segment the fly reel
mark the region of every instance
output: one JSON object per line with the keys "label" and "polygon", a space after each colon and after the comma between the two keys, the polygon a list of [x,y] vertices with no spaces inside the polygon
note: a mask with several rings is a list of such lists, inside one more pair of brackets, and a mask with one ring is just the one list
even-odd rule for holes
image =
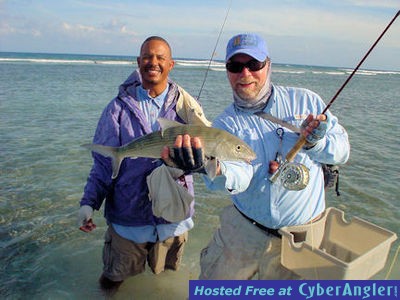
{"label": "fly reel", "polygon": [[281,183],[286,189],[291,190],[301,190],[305,188],[308,184],[309,180],[309,169],[305,165],[298,163],[290,162],[285,165],[279,174],[279,178]]}

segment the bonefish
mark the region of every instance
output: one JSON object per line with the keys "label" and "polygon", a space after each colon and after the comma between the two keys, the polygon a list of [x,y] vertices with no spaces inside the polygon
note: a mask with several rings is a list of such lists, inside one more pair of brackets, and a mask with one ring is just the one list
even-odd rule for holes
{"label": "bonefish", "polygon": [[112,161],[112,179],[117,178],[121,163],[123,159],[128,157],[133,158],[141,157],[154,158],[160,158],[162,150],[164,146],[173,147],[177,135],[181,135],[188,134],[193,137],[199,137],[202,143],[205,159],[205,168],[210,177],[215,177],[216,163],[216,159],[232,161],[237,161],[241,160],[249,163],[256,158],[255,152],[242,140],[224,130],[200,125],[183,124],[166,119],[160,118],[158,120],[162,129],[158,131],[139,137],[124,145],[119,147],[106,146],[97,144],[84,144],[83,147],[107,157],[110,157]]}

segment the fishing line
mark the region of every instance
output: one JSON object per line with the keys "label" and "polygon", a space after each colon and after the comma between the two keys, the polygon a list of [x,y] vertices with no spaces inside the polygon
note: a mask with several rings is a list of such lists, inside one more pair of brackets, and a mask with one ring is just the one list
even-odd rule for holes
{"label": "fishing line", "polygon": [[[332,98],[322,113],[323,114],[327,111],[347,84],[351,79],[356,72],[378,43],[400,14],[400,10],[399,10],[380,35],[361,60],[355,68],[350,75]],[[396,261],[399,254],[400,249],[400,245],[396,251],[391,264],[385,278],[387,280],[389,277],[393,269],[395,262]],[[298,143],[301,140],[299,139]]]}
{"label": "fishing line", "polygon": [[[290,169],[286,166],[291,166],[295,167],[295,164],[292,162],[297,154],[303,147],[306,143],[306,139],[305,136],[301,135],[295,144],[290,150],[287,154],[283,163],[279,167],[275,173],[271,175],[269,181],[274,182],[279,178],[284,178],[284,174],[282,174],[284,169]],[[336,93],[325,108],[322,113],[323,115],[327,111],[350,80],[377,44],[399,15],[400,14],[400,10],[399,10],[383,31],[361,60],[353,71]]]}
{"label": "fishing line", "polygon": [[322,113],[323,114],[326,112],[333,103],[344,88],[351,79],[356,72],[377,44],[399,15],[400,13],[400,9],[397,13],[384,30],[375,42],[370,48],[365,55],[358,64],[351,74],[344,83],[339,89],[330,101]]}
{"label": "fishing line", "polygon": [[[399,10],[370,48],[349,76],[336,93],[332,98],[325,108],[322,113],[323,115],[329,109],[338,96],[342,91],[367,58],[378,43],[400,14],[400,10]],[[231,0],[217,39],[216,43],[211,55],[208,66],[206,70],[204,78],[198,95],[197,100],[199,100],[207,78],[209,70],[210,70],[212,61],[216,51],[217,47],[228,17],[232,4],[232,0]],[[304,145],[306,141],[304,136],[301,136],[293,147],[286,156],[285,161],[286,164],[294,159],[294,157],[301,149]],[[386,279],[388,278],[391,273],[395,261],[400,249],[400,245],[396,252],[392,263],[387,274]],[[282,169],[280,167],[274,175],[278,175]],[[312,240],[314,239],[312,236]]]}
{"label": "fishing line", "polygon": [[222,25],[213,51],[210,58],[208,66],[206,70],[204,78],[197,98],[198,102],[200,98],[200,97],[206,81],[211,65],[212,61],[214,56],[221,36],[227,19],[231,8],[232,2],[232,0],[231,0]]}

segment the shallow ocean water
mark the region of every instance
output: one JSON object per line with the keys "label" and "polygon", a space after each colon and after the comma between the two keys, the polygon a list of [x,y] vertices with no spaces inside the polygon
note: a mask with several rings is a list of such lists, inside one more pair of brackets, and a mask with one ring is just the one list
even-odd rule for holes
{"label": "shallow ocean water", "polygon": [[[27,55],[13,59],[0,60],[0,172],[1,176],[0,197],[0,293],[8,299],[93,299],[101,296],[96,282],[102,270],[101,255],[105,222],[101,211],[95,213],[94,220],[99,227],[89,235],[79,231],[76,218],[80,199],[92,161],[89,153],[79,145],[91,140],[99,117],[104,107],[117,93],[118,85],[124,81],[136,66],[125,59],[97,58],[95,64],[93,57],[41,57],[45,61],[29,60]],[[400,93],[400,72],[364,71],[355,76],[338,98],[331,109],[348,131],[352,149],[350,161],[341,168],[340,185],[341,196],[337,198],[333,190],[327,194],[327,204],[344,210],[347,217],[357,216],[399,234],[400,223],[399,180],[400,168],[398,163],[399,153],[398,97]],[[196,206],[195,227],[190,233],[181,270],[177,272],[168,271],[155,277],[149,272],[128,279],[113,298],[120,299],[187,299],[189,279],[197,279],[199,272],[199,254],[218,226],[218,212],[231,201],[225,195],[207,191],[200,177],[196,176]],[[328,102],[350,73],[350,69],[284,65],[273,65],[273,82],[277,84],[307,87],[318,93]],[[215,63],[209,73],[200,100],[207,115],[211,120],[231,102],[231,93],[222,64]],[[170,76],[194,96],[198,95],[208,62],[180,60]],[[400,279],[400,263],[396,251],[400,246],[398,239],[393,245],[385,267],[374,279]]]}

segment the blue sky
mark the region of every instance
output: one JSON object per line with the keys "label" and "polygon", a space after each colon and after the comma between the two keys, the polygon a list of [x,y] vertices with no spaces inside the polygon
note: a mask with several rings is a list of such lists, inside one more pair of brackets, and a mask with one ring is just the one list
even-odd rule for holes
{"label": "blue sky", "polygon": [[[323,1],[303,0],[257,0],[201,0],[141,1],[129,0],[122,1],[80,0],[20,0],[14,1],[0,0],[0,51],[126,55],[136,56],[144,39],[151,35],[161,35],[171,43],[174,58],[210,58],[223,22],[229,6],[230,11],[220,40],[217,47],[215,58],[223,59],[227,40],[234,34],[244,32],[257,32],[264,36],[267,41],[273,61],[279,63],[308,64],[312,65],[354,67],[400,8],[400,0],[327,0]],[[362,66],[368,68],[391,70],[400,70],[400,16]]]}

